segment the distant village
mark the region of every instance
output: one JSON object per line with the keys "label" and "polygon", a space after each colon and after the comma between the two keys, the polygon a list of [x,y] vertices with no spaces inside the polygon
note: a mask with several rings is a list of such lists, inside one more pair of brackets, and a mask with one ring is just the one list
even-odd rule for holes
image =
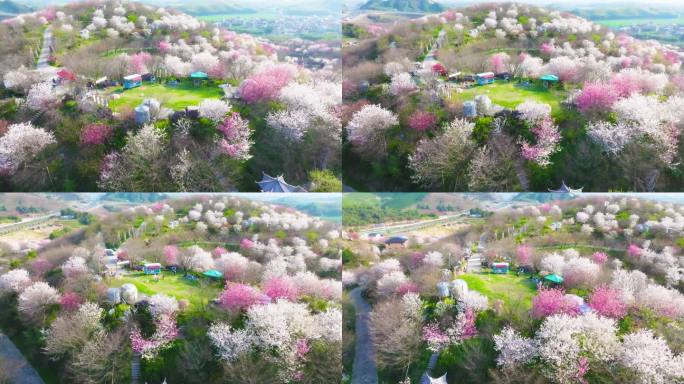
{"label": "distant village", "polygon": [[680,47],[684,46],[684,23],[658,24],[651,21],[643,23],[624,26],[616,28],[614,29],[617,31],[626,33],[637,38],[646,39],[654,39],[666,43],[672,44]]}
{"label": "distant village", "polygon": [[259,35],[276,35],[298,37],[309,35],[319,36],[328,33],[340,33],[340,26],[339,17],[328,15],[311,15],[307,16],[291,15],[280,15],[275,18],[243,18],[239,17],[226,19],[218,23],[221,26],[236,31]]}

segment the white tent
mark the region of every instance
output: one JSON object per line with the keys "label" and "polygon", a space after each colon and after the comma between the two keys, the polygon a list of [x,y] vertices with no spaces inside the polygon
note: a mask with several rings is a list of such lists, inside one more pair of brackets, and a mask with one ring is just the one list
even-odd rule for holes
{"label": "white tent", "polygon": [[447,374],[445,373],[444,375],[438,378],[434,378],[428,375],[426,375],[429,383],[432,384],[447,384],[447,378],[446,380]]}

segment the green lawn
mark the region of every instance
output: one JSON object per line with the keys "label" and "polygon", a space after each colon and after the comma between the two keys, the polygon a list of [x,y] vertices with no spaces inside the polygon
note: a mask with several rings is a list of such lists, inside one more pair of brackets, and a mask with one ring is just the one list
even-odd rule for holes
{"label": "green lawn", "polygon": [[118,279],[108,279],[107,284],[111,287],[119,287],[126,283],[133,283],[138,289],[139,293],[150,295],[161,293],[180,299],[187,299],[190,303],[191,309],[197,309],[202,307],[209,301],[217,297],[222,289],[222,282],[204,283],[208,280],[201,280],[201,282],[192,282],[184,278],[182,273],[175,274],[168,272],[163,272],[164,277],[158,281],[154,281],[152,276],[143,274],[142,272],[136,272]]}
{"label": "green lawn", "polygon": [[527,88],[518,85],[514,80],[510,82],[496,82],[492,84],[480,86],[475,86],[465,90],[461,93],[455,93],[456,97],[464,101],[471,100],[478,95],[486,95],[491,99],[493,103],[512,109],[524,102],[530,100],[548,104],[552,107],[553,112],[560,110],[560,103],[565,97],[565,92],[558,89],[548,89],[537,86],[531,86]]}
{"label": "green lawn", "polygon": [[485,295],[491,300],[502,300],[508,306],[520,300],[527,308],[531,308],[531,299],[536,293],[536,288],[533,282],[527,276],[516,276],[515,273],[503,274],[495,274],[484,272],[479,274],[469,273],[457,277],[467,282],[469,289],[475,290]]}
{"label": "green lawn", "polygon": [[223,94],[222,90],[216,86],[210,86],[206,85],[198,87],[194,87],[191,81],[185,81],[174,88],[165,84],[155,84],[145,83],[141,86],[133,89],[125,90],[118,88],[110,93],[121,95],[118,99],[111,98],[109,102],[109,106],[115,113],[124,106],[134,108],[141,104],[145,99],[154,98],[160,101],[163,107],[170,108],[174,110],[181,110],[188,106],[194,106],[198,105],[205,99],[220,99]]}

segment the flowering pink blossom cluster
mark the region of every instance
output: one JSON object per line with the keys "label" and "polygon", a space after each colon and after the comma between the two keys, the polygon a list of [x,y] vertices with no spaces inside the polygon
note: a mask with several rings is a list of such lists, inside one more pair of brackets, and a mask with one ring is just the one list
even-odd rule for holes
{"label": "flowering pink blossom cluster", "polygon": [[275,301],[275,300],[283,298],[291,301],[295,301],[299,294],[297,287],[294,281],[287,277],[273,277],[264,282],[262,289],[263,293]]}
{"label": "flowering pink blossom cluster", "polygon": [[231,311],[239,311],[244,310],[262,301],[262,294],[256,289],[248,285],[237,283],[229,283],[220,295],[218,299],[220,306]]}
{"label": "flowering pink blossom cluster", "polygon": [[243,119],[237,112],[233,112],[220,123],[217,128],[224,136],[219,145],[224,153],[233,158],[240,160],[247,160],[252,157],[250,156],[249,151],[253,143],[250,139],[251,132],[249,128],[248,122]]}
{"label": "flowering pink blossom cluster", "polygon": [[304,358],[307,353],[311,350],[311,347],[306,339],[298,339],[296,342],[296,354],[297,358],[302,359]]}
{"label": "flowering pink blossom cluster", "polygon": [[243,238],[240,243],[240,248],[243,249],[250,249],[254,247],[254,242],[249,239],[245,238]]}
{"label": "flowering pink blossom cluster", "polygon": [[599,251],[600,252],[595,252],[592,256],[592,261],[593,261],[597,264],[603,264],[608,260],[608,256],[605,252],[601,252]]}
{"label": "flowering pink blossom cluster", "polygon": [[31,271],[35,274],[39,276],[41,276],[54,267],[54,266],[50,261],[45,258],[41,257],[34,260],[31,264]]}
{"label": "flowering pink blossom cluster", "polygon": [[429,112],[423,111],[416,111],[409,119],[409,126],[414,130],[419,132],[423,132],[428,130],[434,128],[437,121],[437,116]]}
{"label": "flowering pink blossom cluster", "polygon": [[105,124],[99,124],[96,123],[85,126],[81,132],[80,139],[82,144],[87,145],[94,145],[103,144],[111,135],[113,131],[111,127]]}
{"label": "flowering pink blossom cluster", "polygon": [[411,281],[406,281],[398,286],[396,289],[396,293],[400,296],[402,296],[408,293],[419,293],[420,291],[419,286],[415,283]]}
{"label": "flowering pink blossom cluster", "polygon": [[542,43],[539,48],[541,52],[542,53],[548,55],[552,53],[555,49],[555,47],[551,44],[547,42],[543,43]]}
{"label": "flowering pink blossom cluster", "polygon": [[277,97],[280,89],[289,83],[292,78],[292,72],[283,66],[277,66],[258,73],[243,81],[240,87],[240,96],[246,103],[256,103],[268,101]]}
{"label": "flowering pink blossom cluster", "polygon": [[172,341],[178,336],[178,330],[175,318],[169,315],[162,315],[154,320],[156,328],[155,333],[148,339],[144,338],[139,329],[135,326],[130,334],[131,345],[134,352],[139,354],[145,359],[152,359],[163,349],[169,346]]}
{"label": "flowering pink blossom cluster", "polygon": [[580,313],[579,305],[576,301],[571,299],[566,296],[564,290],[557,288],[546,288],[540,287],[537,295],[532,300],[532,315],[537,319],[557,314],[563,314],[576,315]]}
{"label": "flowering pink blossom cluster", "polygon": [[602,285],[597,287],[589,297],[588,304],[592,309],[601,315],[612,318],[617,319],[624,317],[627,313],[627,306],[623,301],[621,297],[621,292],[617,289]]}
{"label": "flowering pink blossom cluster", "polygon": [[422,330],[422,339],[427,342],[430,349],[433,350],[439,350],[442,346],[446,344],[450,341],[449,336],[445,332],[441,330],[437,324],[431,323],[432,324],[425,325]]}
{"label": "flowering pink blossom cluster", "polygon": [[538,125],[531,129],[536,138],[536,144],[532,145],[524,139],[521,143],[521,155],[526,159],[535,162],[541,166],[546,166],[550,164],[550,156],[558,150],[557,146],[560,141],[561,137],[560,133],[550,117],[548,117],[541,120],[541,121]]}
{"label": "flowering pink blossom cluster", "polygon": [[518,246],[516,254],[516,262],[520,265],[531,265],[532,263],[532,248],[527,245],[523,244],[523,245]]}
{"label": "flowering pink blossom cluster", "polygon": [[172,47],[171,44],[165,41],[160,41],[157,46],[157,47],[161,54],[162,53],[168,53]]}
{"label": "flowering pink blossom cluster", "polygon": [[508,65],[510,60],[510,56],[504,52],[500,52],[490,56],[489,60],[491,66],[495,73],[502,73],[508,71]]}
{"label": "flowering pink blossom cluster", "polygon": [[642,251],[642,250],[639,246],[634,244],[630,244],[627,249],[627,252],[629,256],[633,258],[637,258],[641,255]]}
{"label": "flowering pink blossom cluster", "polygon": [[425,257],[425,253],[421,252],[412,252],[408,257],[408,263],[410,268],[413,269],[418,268],[422,263]]}
{"label": "flowering pink blossom cluster", "polygon": [[129,68],[132,72],[140,74],[144,73],[148,71],[148,65],[151,63],[153,58],[152,55],[146,52],[139,52],[129,57]]}
{"label": "flowering pink blossom cluster", "polygon": [[178,262],[177,258],[180,251],[179,250],[176,246],[172,245],[168,245],[164,247],[163,252],[163,258],[162,260],[165,265],[174,265]]}
{"label": "flowering pink blossom cluster", "polygon": [[68,292],[63,294],[59,301],[60,306],[65,310],[70,311],[74,311],[78,309],[85,301],[81,296],[74,292]]}
{"label": "flowering pink blossom cluster", "polygon": [[579,110],[584,113],[591,112],[604,112],[609,111],[613,104],[617,101],[618,95],[612,85],[595,82],[585,83],[581,93],[576,97],[575,101]]}

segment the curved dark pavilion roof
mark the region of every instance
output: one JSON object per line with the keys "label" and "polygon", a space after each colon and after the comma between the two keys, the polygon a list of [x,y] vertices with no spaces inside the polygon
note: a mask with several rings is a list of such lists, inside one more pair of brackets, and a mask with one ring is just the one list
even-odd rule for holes
{"label": "curved dark pavilion roof", "polygon": [[277,193],[288,192],[308,192],[300,186],[295,186],[288,184],[284,179],[282,174],[276,177],[272,177],[264,172],[262,172],[262,180],[255,182],[259,185],[262,192],[273,192]]}
{"label": "curved dark pavilion roof", "polygon": [[578,189],[573,189],[567,186],[563,180],[560,188],[556,190],[549,189],[549,192],[558,193],[581,193],[583,189],[583,187],[582,187]]}

